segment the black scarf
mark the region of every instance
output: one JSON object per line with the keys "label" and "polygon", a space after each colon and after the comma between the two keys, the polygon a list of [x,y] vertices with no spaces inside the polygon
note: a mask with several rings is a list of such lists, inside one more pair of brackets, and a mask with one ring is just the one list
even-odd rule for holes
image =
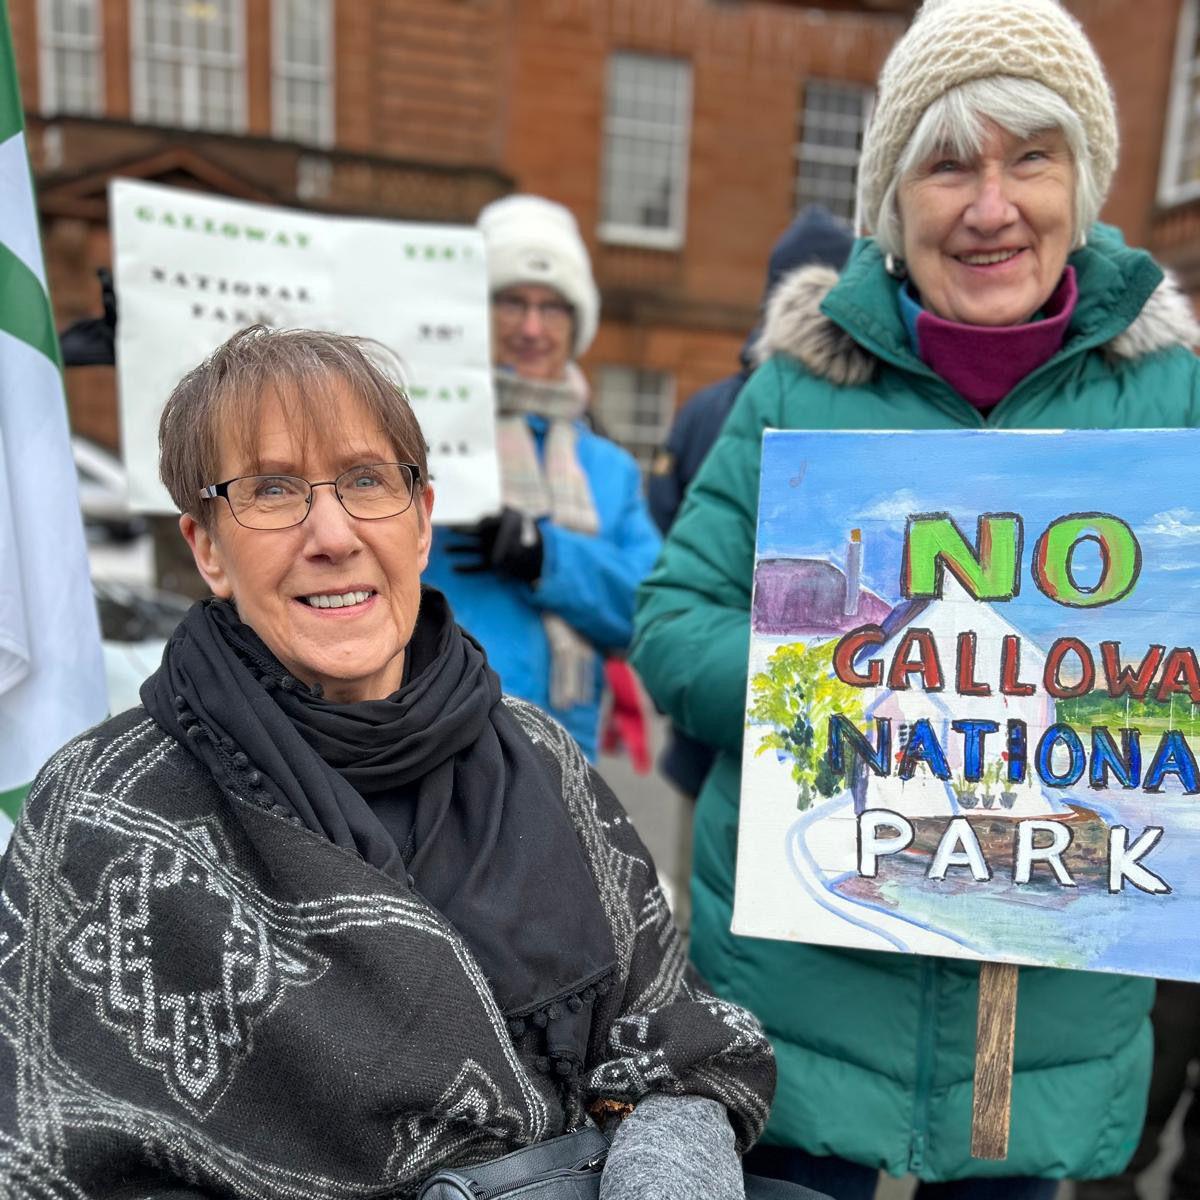
{"label": "black scarf", "polygon": [[[427,587],[410,646],[405,685],[385,700],[335,704],[291,676],[228,602],[205,600],[190,610],[167,645],[162,665],[140,690],[143,703],[154,720],[193,753],[228,792],[250,792],[419,894],[460,933],[478,962],[516,1034],[530,1024],[545,1031],[545,1061],[563,1075],[575,1074],[585,1057],[594,995],[606,990],[615,965],[614,939],[558,784],[501,700],[500,685],[481,648],[455,624],[443,595]],[[393,832],[372,807],[371,798],[404,816],[411,856],[407,863]]]}

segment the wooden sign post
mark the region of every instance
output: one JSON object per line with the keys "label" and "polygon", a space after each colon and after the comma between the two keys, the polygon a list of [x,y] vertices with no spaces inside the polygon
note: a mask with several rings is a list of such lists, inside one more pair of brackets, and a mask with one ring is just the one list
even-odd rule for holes
{"label": "wooden sign post", "polygon": [[1006,963],[983,962],[980,969],[976,1051],[972,1121],[971,1154],[977,1159],[1001,1160],[1007,1157],[1011,1108],[1011,1096],[1018,975],[1018,966]]}

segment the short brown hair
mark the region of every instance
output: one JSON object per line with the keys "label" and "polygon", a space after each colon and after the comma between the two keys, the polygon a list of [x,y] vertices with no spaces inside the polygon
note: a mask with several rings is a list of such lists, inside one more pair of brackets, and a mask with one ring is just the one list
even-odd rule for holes
{"label": "short brown hair", "polygon": [[177,507],[207,526],[213,507],[200,502],[199,490],[216,481],[221,468],[219,429],[234,428],[249,462],[257,461],[257,436],[263,398],[269,391],[277,397],[304,440],[323,440],[336,433],[336,408],[331,402],[330,383],[343,382],[377,420],[400,460],[418,466],[417,490],[425,486],[428,476],[425,440],[402,385],[384,367],[390,352],[370,339],[305,329],[273,330],[261,324],[241,329],[178,382],[164,408],[159,427],[159,474]]}

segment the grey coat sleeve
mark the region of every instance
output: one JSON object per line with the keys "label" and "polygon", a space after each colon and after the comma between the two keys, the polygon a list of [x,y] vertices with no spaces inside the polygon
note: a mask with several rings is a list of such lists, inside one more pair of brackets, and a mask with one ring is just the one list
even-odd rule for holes
{"label": "grey coat sleeve", "polygon": [[647,1095],[617,1129],[601,1180],[600,1200],[690,1200],[702,1196],[709,1200],[743,1200],[745,1194],[740,1160],[735,1149],[735,1136],[723,1106],[715,1100],[697,1096],[676,1096],[654,1093]]}

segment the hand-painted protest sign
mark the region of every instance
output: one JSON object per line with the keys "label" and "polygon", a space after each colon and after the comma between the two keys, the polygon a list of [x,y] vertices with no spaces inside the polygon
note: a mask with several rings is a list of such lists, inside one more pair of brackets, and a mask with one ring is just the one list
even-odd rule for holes
{"label": "hand-painted protest sign", "polygon": [[468,522],[500,508],[489,347],[488,297],[483,242],[474,228],[330,217],[118,179],[110,188],[119,312],[117,353],[123,441],[133,503],[147,512],[175,511],[157,476],[157,428],[160,411],[175,383],[237,329],[252,324],[323,329],[374,338],[398,356],[407,389],[429,446],[430,471],[438,495],[433,518],[444,523]]}
{"label": "hand-painted protest sign", "polygon": [[1200,503],[1190,496],[1200,430],[1007,433],[984,431],[891,433],[769,432],[764,437],[734,927],[741,934],[895,951],[1199,979],[1200,879]]}

